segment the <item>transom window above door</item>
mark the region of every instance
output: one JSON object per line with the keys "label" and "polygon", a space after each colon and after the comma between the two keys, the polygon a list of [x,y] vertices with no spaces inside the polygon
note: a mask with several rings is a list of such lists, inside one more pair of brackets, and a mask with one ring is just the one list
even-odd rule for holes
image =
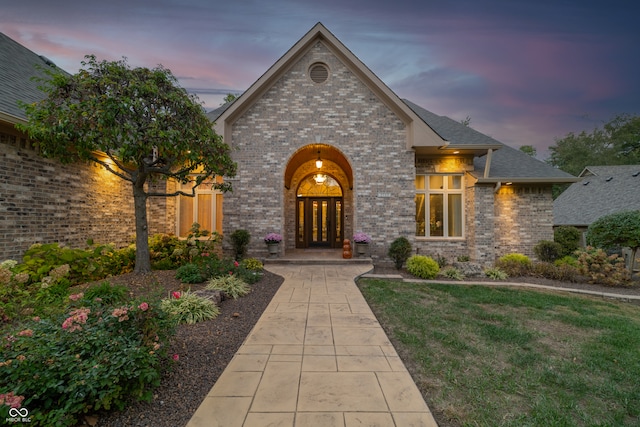
{"label": "transom window above door", "polygon": [[317,173],[318,174],[311,175],[304,179],[299,185],[297,195],[299,197],[316,197],[320,196],[331,197],[342,197],[342,189],[339,183],[335,179],[330,176],[325,174]]}

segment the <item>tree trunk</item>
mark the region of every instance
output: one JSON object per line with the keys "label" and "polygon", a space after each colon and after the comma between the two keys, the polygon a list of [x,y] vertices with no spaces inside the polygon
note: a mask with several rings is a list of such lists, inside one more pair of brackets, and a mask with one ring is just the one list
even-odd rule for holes
{"label": "tree trunk", "polygon": [[136,235],[136,255],[134,273],[147,273],[151,271],[150,254],[148,240],[148,232],[147,209],[146,200],[147,202],[147,195],[144,189],[144,184],[147,178],[141,174],[136,180],[133,185]]}

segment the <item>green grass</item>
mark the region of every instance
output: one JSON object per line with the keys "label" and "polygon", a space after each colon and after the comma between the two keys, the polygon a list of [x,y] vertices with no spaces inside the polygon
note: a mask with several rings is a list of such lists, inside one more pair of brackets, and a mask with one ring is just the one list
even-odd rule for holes
{"label": "green grass", "polygon": [[450,426],[640,426],[640,307],[627,303],[555,293],[479,286],[433,285],[365,279],[358,282],[362,292],[397,347],[439,423]]}

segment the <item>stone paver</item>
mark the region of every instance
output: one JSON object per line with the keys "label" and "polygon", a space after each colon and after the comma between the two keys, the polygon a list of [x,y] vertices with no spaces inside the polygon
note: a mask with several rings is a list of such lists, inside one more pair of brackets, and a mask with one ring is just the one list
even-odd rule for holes
{"label": "stone paver", "polygon": [[405,427],[410,426],[433,427],[437,425],[418,389],[354,282],[355,277],[372,269],[368,264],[302,265],[268,265],[269,270],[284,277],[285,281],[237,353],[191,419],[187,427],[221,426],[256,427],[270,426],[303,427],[353,427],[358,426]]}

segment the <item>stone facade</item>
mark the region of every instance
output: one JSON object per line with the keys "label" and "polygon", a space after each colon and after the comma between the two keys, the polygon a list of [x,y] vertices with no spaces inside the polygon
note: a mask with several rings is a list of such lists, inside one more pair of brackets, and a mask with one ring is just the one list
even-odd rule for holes
{"label": "stone facade", "polygon": [[495,196],[495,226],[496,258],[509,253],[521,253],[534,258],[533,247],[541,240],[553,240],[553,206],[551,186],[502,186]]}
{"label": "stone facade", "polygon": [[[414,224],[413,207],[414,153],[406,148],[406,129],[404,124],[371,90],[322,43],[318,42],[272,86],[233,125],[231,145],[233,158],[239,164],[237,176],[231,180],[234,192],[225,196],[224,215],[224,234],[228,234],[239,228],[247,229],[253,237],[248,251],[254,256],[266,256],[267,249],[261,239],[268,232],[278,232],[284,236],[286,243],[281,249],[292,248],[296,223],[292,219],[292,193],[284,188],[284,174],[288,160],[302,147],[317,144],[317,135],[322,145],[334,148],[342,154],[353,170],[353,192],[346,187],[345,202],[347,212],[345,219],[346,239],[354,231],[362,231],[371,235],[374,242],[371,253],[374,259],[384,258],[387,245],[396,237],[413,233]],[[307,69],[316,62],[327,64],[331,75],[326,82],[318,84],[309,79]],[[302,177],[303,172],[299,171],[296,176]]]}
{"label": "stone facade", "polygon": [[[0,259],[21,259],[22,255],[32,244],[57,242],[73,247],[85,247],[87,240],[92,239],[97,243],[112,243],[119,247],[129,244],[135,234],[132,191],[130,184],[94,164],[80,163],[64,165],[57,161],[43,158],[32,148],[24,136],[9,128],[1,128],[0,136]],[[150,233],[165,232],[175,226],[175,210],[170,201],[156,200],[149,203]]]}

